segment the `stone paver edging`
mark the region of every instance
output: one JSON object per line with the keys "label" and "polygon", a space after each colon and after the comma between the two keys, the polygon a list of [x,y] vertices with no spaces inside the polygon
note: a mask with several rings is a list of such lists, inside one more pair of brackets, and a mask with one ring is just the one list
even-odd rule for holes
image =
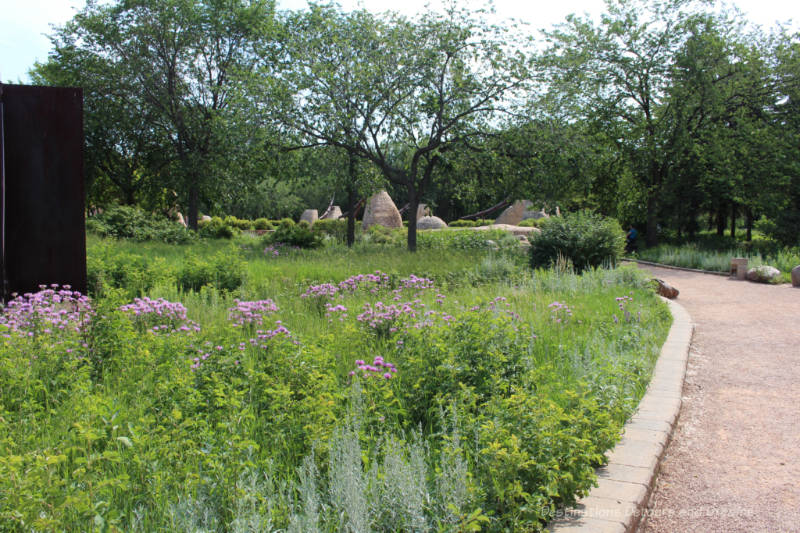
{"label": "stone paver edging", "polygon": [[623,437],[609,455],[608,465],[598,469],[598,485],[573,508],[564,510],[546,529],[552,533],[634,533],[641,522],[656,476],[660,460],[665,451],[680,412],[682,391],[691,340],[694,326],[688,313],[680,304],[665,299],[673,316],[673,323],[656,364],[652,378],[635,414],[625,425]]}

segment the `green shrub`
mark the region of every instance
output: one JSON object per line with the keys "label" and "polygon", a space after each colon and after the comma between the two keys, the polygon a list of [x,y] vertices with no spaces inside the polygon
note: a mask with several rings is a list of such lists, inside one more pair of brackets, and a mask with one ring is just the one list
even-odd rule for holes
{"label": "green shrub", "polygon": [[185,291],[193,290],[198,291],[205,286],[210,286],[222,291],[233,291],[241,286],[246,275],[246,265],[238,253],[224,250],[214,255],[207,261],[192,254],[188,256],[177,274],[178,287]]}
{"label": "green shrub", "polygon": [[490,230],[461,230],[451,231],[445,230],[433,232],[420,232],[417,236],[418,248],[449,249],[461,249],[465,250],[476,249],[488,249],[496,247],[519,247],[518,242],[511,233],[498,229]]}
{"label": "green shrub", "polygon": [[540,227],[544,222],[548,218],[544,217],[536,219],[531,218],[521,221],[518,225],[522,227]]}
{"label": "green shrub", "polygon": [[581,211],[550,218],[541,225],[541,232],[531,237],[530,262],[532,268],[548,268],[555,265],[560,261],[570,261],[577,271],[581,272],[588,268],[598,267],[605,264],[615,264],[624,251],[625,234],[617,221],[589,211]]}
{"label": "green shrub", "polygon": [[259,218],[254,221],[253,229],[258,230],[269,230],[273,229],[273,226],[268,219],[264,218]]}
{"label": "green shrub", "polygon": [[[338,219],[321,219],[316,222],[313,227],[313,231],[323,236],[328,236],[338,241],[344,242],[346,240],[347,228],[347,219],[343,218]],[[361,221],[356,221],[356,234],[360,233]]]}
{"label": "green shrub", "polygon": [[294,246],[301,248],[314,248],[318,247],[323,243],[320,235],[313,232],[309,224],[304,221],[300,224],[295,224],[289,219],[285,219],[275,231],[265,236],[265,242],[268,244],[274,244],[281,243],[285,245]]}
{"label": "green shrub", "polygon": [[[369,227],[362,235],[362,241],[374,244],[394,246],[400,246],[406,242],[407,232],[406,228],[388,228],[377,224]],[[418,232],[418,240],[420,234]]]}
{"label": "green shrub", "polygon": [[171,244],[186,244],[195,240],[195,235],[178,223],[156,215],[149,214],[139,208],[131,206],[110,206],[102,213],[89,218],[86,223],[86,230],[100,236],[135,240],[140,241],[159,241]]}
{"label": "green shrub", "polygon": [[287,217],[287,218],[280,219],[275,225],[281,227],[279,226],[283,226],[292,227],[296,225],[295,221],[292,219]]}
{"label": "green shrub", "polygon": [[449,227],[476,227],[490,225],[494,223],[494,220],[487,219],[469,220],[463,220],[459,219],[453,221],[448,224]]}
{"label": "green shrub", "polygon": [[215,216],[209,221],[207,221],[200,227],[199,232],[202,237],[207,238],[221,238],[230,239],[240,231],[234,226],[229,225],[226,221],[219,217]]}

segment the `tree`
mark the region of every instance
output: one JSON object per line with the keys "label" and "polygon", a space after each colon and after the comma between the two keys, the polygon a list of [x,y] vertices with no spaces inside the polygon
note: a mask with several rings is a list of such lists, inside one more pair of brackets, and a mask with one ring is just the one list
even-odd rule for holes
{"label": "tree", "polygon": [[364,11],[342,14],[331,8],[312,7],[311,12],[294,20],[292,25],[298,38],[287,49],[288,71],[280,77],[285,95],[294,104],[269,107],[270,115],[302,136],[306,146],[326,145],[340,148],[348,154],[350,167],[358,158],[373,162],[387,180],[404,189],[409,203],[408,249],[416,250],[416,211],[423,195],[432,182],[434,171],[444,155],[491,128],[501,114],[508,111],[510,92],[521,89],[527,78],[525,55],[507,52],[514,40],[507,30],[484,26],[464,12],[453,10],[444,14],[427,13],[414,22],[396,15],[377,17]]}
{"label": "tree", "polygon": [[646,199],[647,244],[653,245],[657,238],[659,204],[671,160],[664,145],[669,125],[664,114],[675,54],[685,40],[684,29],[694,14],[690,10],[692,0],[671,0],[645,3],[639,0],[606,0],[608,13],[603,15],[599,25],[572,15],[567,18],[568,22],[547,34],[552,46],[541,59],[553,89],[573,97],[577,118],[597,123],[597,130],[605,132],[608,141],[623,154]]}
{"label": "tree", "polygon": [[[111,152],[115,151],[134,168],[139,167],[131,150],[136,146],[161,163],[170,162],[168,171],[159,177],[160,185],[177,188],[188,209],[188,222],[196,229],[199,203],[202,194],[210,195],[222,184],[214,172],[216,161],[225,157],[234,124],[224,118],[230,104],[232,91],[241,73],[252,69],[256,62],[254,47],[268,37],[273,9],[272,0],[120,0],[114,3],[101,5],[93,0],[53,37],[55,49],[50,61],[57,62],[67,56],[78,56],[97,67],[87,72],[77,72],[77,82],[99,88],[90,94],[101,99],[87,108],[102,115],[96,121],[107,125],[112,123],[127,129],[120,135],[132,149],[124,149],[111,138]],[[120,179],[119,169],[109,167],[108,174]],[[113,103],[109,106],[102,104],[105,98]],[[120,115],[129,120],[117,121]]]}

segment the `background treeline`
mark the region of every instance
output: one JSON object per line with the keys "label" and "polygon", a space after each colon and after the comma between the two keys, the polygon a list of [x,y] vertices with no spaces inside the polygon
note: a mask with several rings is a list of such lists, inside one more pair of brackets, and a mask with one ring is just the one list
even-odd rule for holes
{"label": "background treeline", "polygon": [[[387,187],[398,205],[427,203],[440,216],[450,221],[507,200],[527,198],[553,209],[590,208],[642,229],[649,245],[664,236],[691,237],[704,230],[735,234],[738,224],[749,235],[755,226],[782,244],[798,245],[800,235],[800,37],[778,29],[768,33],[750,30],[736,21],[736,14],[719,15],[708,2],[610,0],[599,24],[574,15],[539,38],[526,29],[486,24],[485,13],[455,10],[423,13],[417,19],[316,5],[303,12],[278,12],[273,2],[261,0],[121,0],[100,4],[93,2],[52,35],[53,49],[47,62],[32,68],[33,82],[84,87],[88,204],[94,208],[120,202],[166,213],[179,208],[195,228],[199,213],[252,219],[296,216],[305,208],[325,209],[332,199],[348,213],[375,188]],[[408,233],[409,248],[416,248],[416,226],[412,219]]]}

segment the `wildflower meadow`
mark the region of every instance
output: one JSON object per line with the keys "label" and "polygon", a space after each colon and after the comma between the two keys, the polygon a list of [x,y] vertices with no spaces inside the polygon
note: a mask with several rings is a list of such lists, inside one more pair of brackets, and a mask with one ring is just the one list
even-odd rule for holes
{"label": "wildflower meadow", "polygon": [[[265,249],[243,237],[232,244],[136,245],[93,238],[89,240],[90,295],[79,294],[69,287],[47,286],[8,302],[0,318],[0,531],[386,532],[393,531],[539,531],[559,507],[585,494],[644,390],[671,320],[668,311],[634,268],[588,270],[581,274],[530,269],[524,254],[514,250],[446,250],[424,249],[415,254],[373,246],[300,250],[284,247]],[[187,268],[213,270],[196,288],[180,283]],[[225,284],[213,269],[226,264]]]}

